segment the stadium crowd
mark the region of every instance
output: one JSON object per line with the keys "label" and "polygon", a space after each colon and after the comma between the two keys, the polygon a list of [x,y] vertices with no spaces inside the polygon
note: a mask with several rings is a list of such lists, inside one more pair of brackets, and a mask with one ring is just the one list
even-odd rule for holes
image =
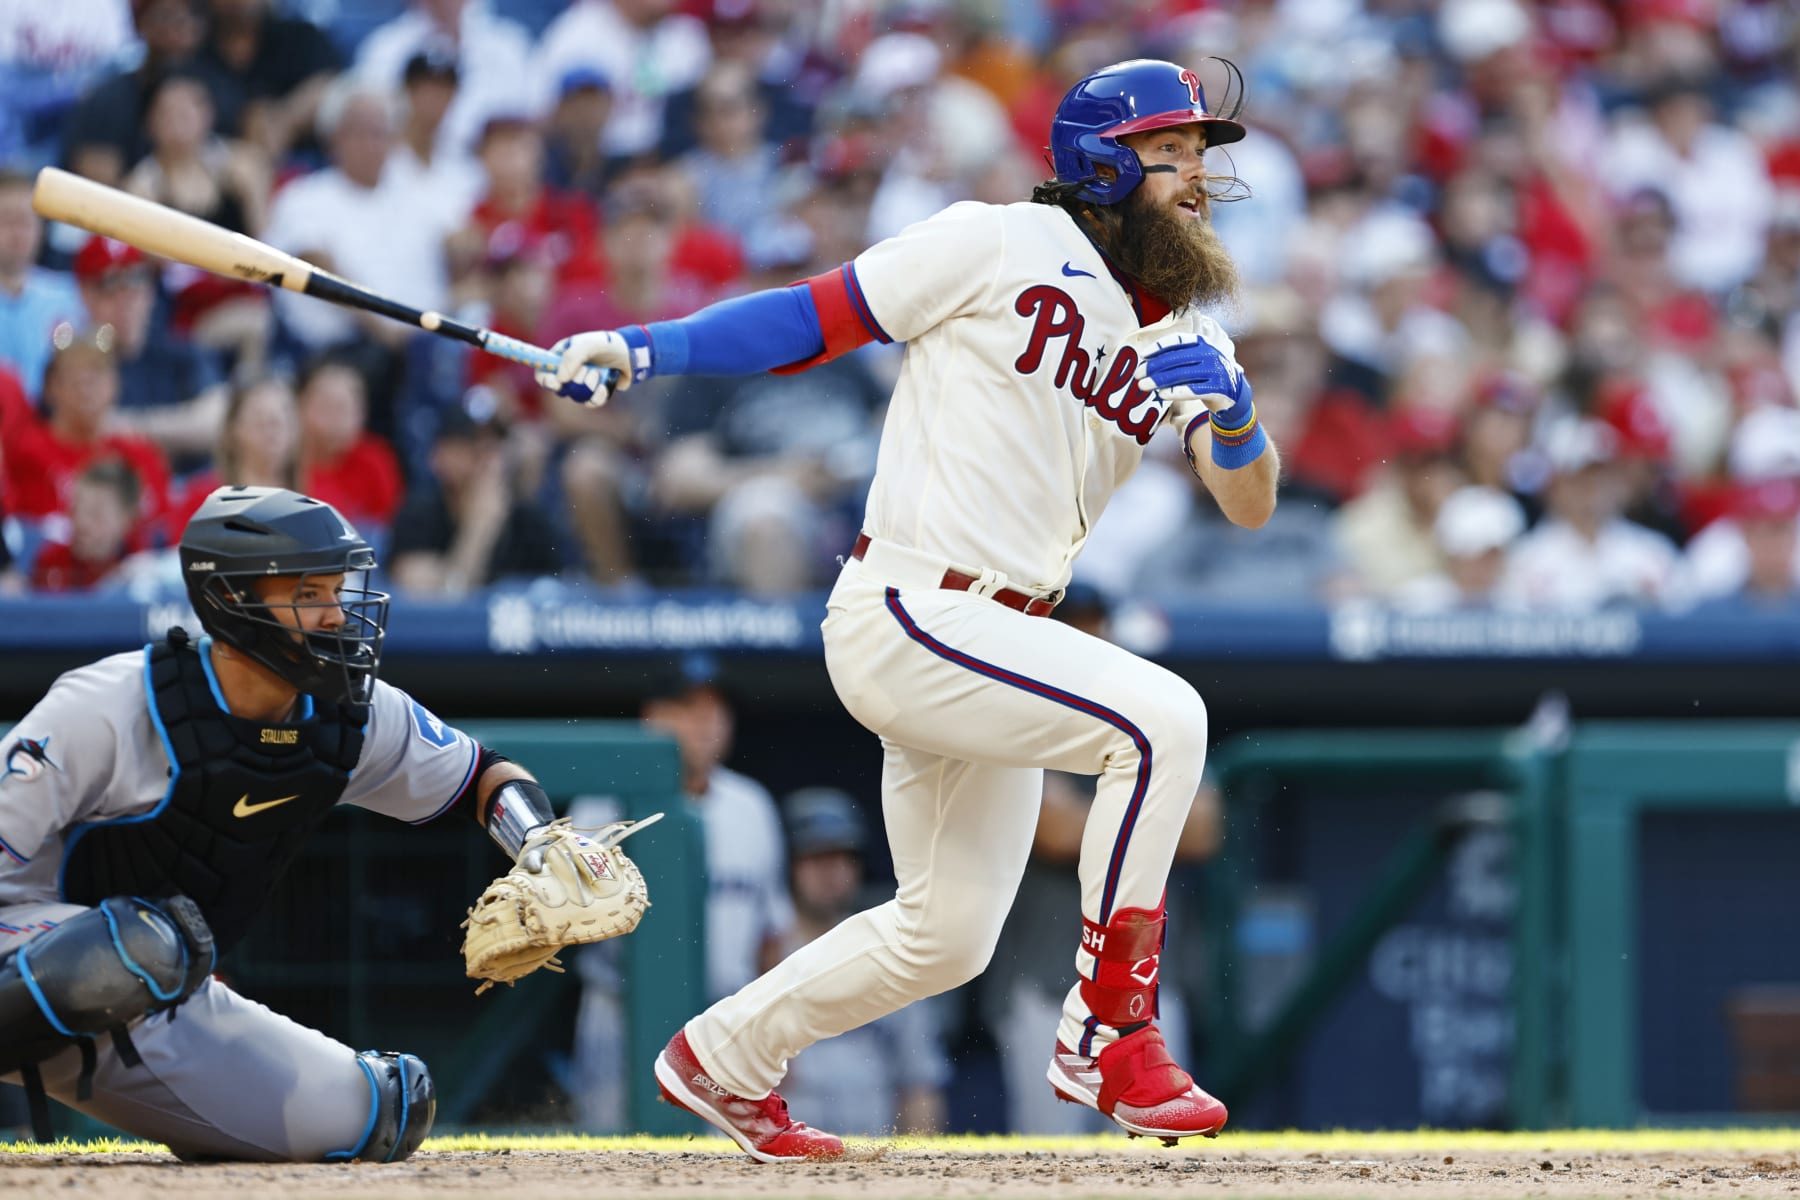
{"label": "stadium crowd", "polygon": [[1021,201],[1042,176],[1047,121],[1063,90],[1098,65],[1146,53],[1199,68],[1215,109],[1243,103],[1252,135],[1208,164],[1251,195],[1213,210],[1246,284],[1226,322],[1288,469],[1271,526],[1251,535],[1220,520],[1172,445],[1159,443],[1088,544],[1081,572],[1099,590],[1300,602],[1369,595],[1424,612],[1486,605],[1567,612],[1620,604],[1800,609],[1800,18],[1788,0],[409,0],[48,0],[0,7],[0,590],[157,587],[184,517],[220,482],[297,484],[380,536],[391,581],[406,591],[454,596],[503,578],[551,575],[608,587],[720,585],[775,595],[823,586],[854,537],[898,347],[875,346],[795,377],[657,379],[597,412],[548,401],[525,369],[306,298],[218,279],[34,217],[30,173],[50,162],[261,238],[379,291],[546,345],[579,330],[673,317],[723,296],[810,276],[955,200]]}

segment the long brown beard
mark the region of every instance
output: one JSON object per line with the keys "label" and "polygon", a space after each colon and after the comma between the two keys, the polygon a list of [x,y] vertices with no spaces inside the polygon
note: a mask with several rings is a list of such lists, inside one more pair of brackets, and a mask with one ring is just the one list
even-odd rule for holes
{"label": "long brown beard", "polygon": [[1149,199],[1145,188],[1139,186],[1119,205],[1093,211],[1104,249],[1134,281],[1172,308],[1201,307],[1236,300],[1240,282],[1237,267],[1209,221],[1176,216]]}

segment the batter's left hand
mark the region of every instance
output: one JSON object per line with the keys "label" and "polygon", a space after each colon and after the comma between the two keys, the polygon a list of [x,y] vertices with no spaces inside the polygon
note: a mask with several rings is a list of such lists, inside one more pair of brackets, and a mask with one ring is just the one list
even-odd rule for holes
{"label": "batter's left hand", "polygon": [[1154,344],[1135,375],[1140,384],[1167,404],[1198,400],[1224,428],[1235,429],[1247,422],[1251,411],[1251,388],[1240,367],[1219,349],[1193,333],[1168,335]]}
{"label": "batter's left hand", "polygon": [[630,348],[619,333],[609,330],[585,333],[559,340],[550,349],[562,356],[557,370],[541,369],[534,374],[539,386],[560,396],[594,408],[603,406],[614,392],[627,390],[632,382]]}

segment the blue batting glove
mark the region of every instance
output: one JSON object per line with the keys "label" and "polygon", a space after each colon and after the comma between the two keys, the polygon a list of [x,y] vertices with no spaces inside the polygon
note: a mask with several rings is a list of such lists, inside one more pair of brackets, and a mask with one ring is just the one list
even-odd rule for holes
{"label": "blue batting glove", "polygon": [[1247,425],[1253,415],[1252,390],[1242,370],[1219,349],[1190,332],[1162,338],[1151,349],[1136,373],[1142,384],[1166,403],[1197,400],[1206,406],[1216,429],[1235,430]]}

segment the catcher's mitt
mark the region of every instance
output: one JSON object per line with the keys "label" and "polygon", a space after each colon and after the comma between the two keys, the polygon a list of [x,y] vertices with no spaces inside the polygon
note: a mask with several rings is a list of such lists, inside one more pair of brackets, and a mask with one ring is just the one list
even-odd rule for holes
{"label": "catcher's mitt", "polygon": [[566,817],[538,831],[525,843],[515,867],[489,885],[468,913],[463,949],[468,977],[483,980],[477,995],[496,983],[511,984],[541,967],[562,971],[556,953],[565,946],[598,941],[632,932],[649,906],[646,884],[637,865],[618,847],[618,842],[660,820],[662,812],[641,820],[615,822],[587,834],[577,831]]}

